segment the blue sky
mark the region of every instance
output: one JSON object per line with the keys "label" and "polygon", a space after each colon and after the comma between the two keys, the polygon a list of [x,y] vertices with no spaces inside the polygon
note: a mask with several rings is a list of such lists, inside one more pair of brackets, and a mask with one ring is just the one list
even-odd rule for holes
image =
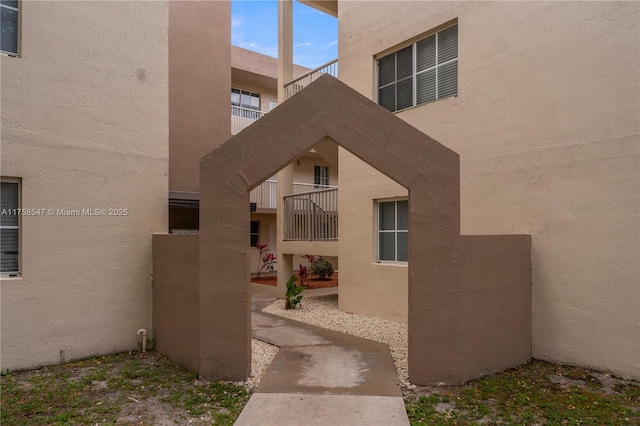
{"label": "blue sky", "polygon": [[[313,68],[337,58],[337,19],[300,3],[294,1],[294,62],[300,65]],[[278,57],[278,46],[277,33],[278,29],[277,14],[277,0],[232,0],[232,44],[241,47],[274,57]]]}

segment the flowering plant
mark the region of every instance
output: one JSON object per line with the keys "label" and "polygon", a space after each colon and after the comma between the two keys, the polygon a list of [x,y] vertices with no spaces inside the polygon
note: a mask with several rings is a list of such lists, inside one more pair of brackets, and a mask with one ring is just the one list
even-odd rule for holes
{"label": "flowering plant", "polygon": [[259,242],[255,244],[255,248],[258,250],[259,260],[258,269],[256,274],[256,278],[260,278],[261,273],[265,269],[270,272],[271,272],[275,269],[275,265],[277,261],[277,256],[273,254],[268,252],[268,244]]}

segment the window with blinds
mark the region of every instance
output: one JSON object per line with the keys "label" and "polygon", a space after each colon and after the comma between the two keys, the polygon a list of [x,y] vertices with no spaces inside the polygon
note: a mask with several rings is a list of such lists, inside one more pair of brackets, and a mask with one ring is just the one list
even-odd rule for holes
{"label": "window with blinds", "polygon": [[10,275],[17,275],[19,272],[19,262],[18,258],[19,252],[19,216],[17,210],[19,207],[19,183],[12,181],[3,181],[0,184],[0,273]]}
{"label": "window with blinds", "polygon": [[18,55],[18,0],[0,0],[0,51],[5,54],[14,55]]}
{"label": "window with blinds", "polygon": [[458,27],[455,25],[416,42],[409,46],[378,60],[378,103],[385,108],[392,112],[444,98],[457,95],[458,91]]}
{"label": "window with blinds", "polygon": [[378,254],[377,258],[378,262],[384,261],[403,262],[408,261],[408,200],[402,200],[400,201],[378,202],[378,224],[377,228],[378,240]]}

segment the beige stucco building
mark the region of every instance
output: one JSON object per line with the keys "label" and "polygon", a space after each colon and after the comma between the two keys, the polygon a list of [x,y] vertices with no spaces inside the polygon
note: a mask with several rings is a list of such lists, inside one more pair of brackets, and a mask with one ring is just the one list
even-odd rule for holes
{"label": "beige stucco building", "polygon": [[[9,7],[16,15],[15,45],[2,38],[2,128],[1,165],[3,208],[38,209],[36,213],[2,220],[2,369],[21,369],[116,351],[136,349],[141,338],[135,334],[142,327],[153,337],[152,320],[151,234],[198,229],[199,159],[277,105],[277,59],[230,45],[230,2],[156,2],[116,7],[116,3],[77,3],[17,2]],[[266,182],[254,192],[256,211],[252,216],[253,239],[265,242],[276,248],[275,182]],[[323,185],[337,184],[337,172],[313,152],[301,159],[296,178],[301,191],[314,187],[314,167],[327,168]],[[257,251],[247,245],[252,270],[257,269]],[[88,216],[95,209],[107,209],[107,216]],[[296,76],[309,70],[295,66]]]}
{"label": "beige stucco building", "polygon": [[[231,46],[229,2],[122,2],[21,2],[16,53],[0,55],[2,117],[0,161],[4,205],[45,211],[2,222],[3,275],[1,286],[2,369],[28,368],[91,355],[137,348],[139,327],[152,331],[151,234],[198,228],[199,159],[298,91],[321,72],[337,73],[335,63],[315,74],[292,65],[291,2],[280,1],[280,61]],[[530,234],[532,239],[532,354],[536,358],[597,368],[628,377],[640,378],[640,223],[639,210],[640,56],[639,3],[592,3],[304,1],[339,19],[339,79],[460,155],[462,234]],[[251,270],[258,266],[253,241],[267,242],[278,255],[280,286],[297,266],[300,254],[324,255],[340,264],[340,309],[404,321],[408,320],[407,264],[401,244],[410,237],[402,216],[408,191],[330,142],[315,147],[252,191],[251,237],[247,253]],[[285,218],[288,211],[296,217],[296,202],[316,208],[316,229],[297,215],[297,226]],[[338,198],[339,235],[331,232],[338,210],[327,200],[291,196],[321,189]],[[116,216],[85,215],[83,209],[114,209]],[[316,234],[295,234],[301,226]]]}
{"label": "beige stucco building", "polygon": [[[214,26],[217,32],[215,45],[219,44],[227,48],[215,49],[210,39],[197,39],[203,46],[193,46],[193,39],[180,32],[170,39],[170,50],[174,46],[179,55],[170,57],[170,171],[169,175],[170,233],[193,233],[199,229],[199,165],[201,157],[258,120],[278,105],[277,59],[235,46],[230,45],[230,17],[228,8],[223,9],[220,1],[171,6],[172,25],[192,23],[189,28],[195,31],[193,22],[199,22],[201,27]],[[276,211],[276,179],[275,174],[252,191],[251,237],[248,247],[250,269],[256,273],[259,266],[259,253],[254,247],[256,242],[267,243],[269,252],[275,254],[277,250]],[[337,187],[337,170],[315,151],[311,151],[296,162],[293,175],[295,192],[300,193]],[[193,55],[190,49],[214,52],[186,68],[183,64]],[[295,76],[304,75],[309,69],[294,65],[293,70]],[[212,73],[208,70],[215,64],[217,72]],[[177,46],[182,37],[185,44]],[[298,256],[295,261],[303,262]]]}
{"label": "beige stucco building", "polygon": [[[608,370],[624,376],[640,378],[640,234],[639,230],[640,56],[639,4],[635,2],[597,3],[445,2],[307,1],[312,6],[338,17],[339,79],[461,155],[461,233],[466,234],[530,234],[532,238],[533,283],[532,298],[532,353],[535,358]],[[283,282],[293,266],[289,254],[309,252],[340,257],[339,305],[342,310],[407,321],[407,266],[400,248],[390,255],[380,246],[388,243],[384,234],[391,231],[399,248],[405,238],[407,225],[382,225],[383,206],[392,206],[399,217],[407,191],[342,148],[335,147],[338,159],[339,241],[303,243],[279,235],[278,248]],[[292,35],[290,1],[280,1],[280,65],[284,76],[290,75]],[[282,192],[287,193],[291,166],[278,175]],[[284,79],[281,90],[285,98],[291,85]]]}
{"label": "beige stucco building", "polygon": [[138,328],[152,329],[151,234],[167,229],[168,115],[168,2],[69,2],[23,1],[19,3],[19,49],[12,53],[5,45],[5,27],[1,60],[1,166],[3,207],[26,209],[20,214],[8,212],[2,216],[1,347],[1,370],[29,368],[99,354],[138,349]]}

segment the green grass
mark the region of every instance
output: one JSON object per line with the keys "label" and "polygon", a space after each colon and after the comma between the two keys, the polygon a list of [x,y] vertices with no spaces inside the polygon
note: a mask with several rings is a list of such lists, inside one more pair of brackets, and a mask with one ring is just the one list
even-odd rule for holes
{"label": "green grass", "polygon": [[153,352],[146,354],[119,354],[79,361],[59,366],[48,367],[26,372],[5,372],[1,378],[1,396],[0,425],[39,425],[136,424],[151,425],[167,419],[176,424],[211,424],[232,425],[251,395],[245,388],[225,382],[214,382],[198,381],[196,374],[187,371],[163,356]]}
{"label": "green grass", "polygon": [[[525,425],[535,424],[556,425],[640,425],[640,383],[607,377],[618,383],[605,390],[602,383],[597,377],[598,373],[584,369],[562,366],[533,360],[517,368],[476,380],[459,387],[439,387],[419,388],[405,396],[407,410],[412,425],[461,425],[484,424]],[[556,384],[551,380],[553,376],[569,379]]]}
{"label": "green grass", "polygon": [[[153,352],[146,354],[117,354],[23,372],[5,372],[1,378],[1,396],[0,425],[62,425],[125,424],[152,425],[164,420],[179,424],[207,425],[211,424],[232,425],[251,395],[246,389],[226,382],[197,381],[197,375],[184,369],[163,356]],[[532,424],[555,425],[640,425],[640,383],[621,379],[579,368],[532,361],[517,368],[483,378],[458,387],[423,387],[405,394],[407,412],[413,425],[466,425],[481,424],[528,425]]]}

